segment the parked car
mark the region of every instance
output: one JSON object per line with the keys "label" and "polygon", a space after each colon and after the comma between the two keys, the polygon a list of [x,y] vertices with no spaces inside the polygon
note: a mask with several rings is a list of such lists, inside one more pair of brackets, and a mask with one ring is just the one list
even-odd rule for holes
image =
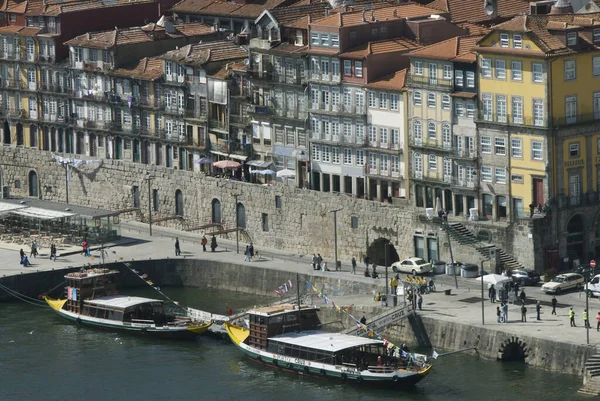
{"label": "parked car", "polygon": [[523,269],[514,269],[511,273],[512,280],[520,285],[524,286],[531,285],[536,285],[540,280],[540,275],[535,271]]}
{"label": "parked car", "polygon": [[587,286],[587,295],[590,296],[600,297],[600,274],[595,276],[594,276]]}
{"label": "parked car", "polygon": [[393,271],[396,272],[408,273],[417,274],[427,273],[431,271],[432,267],[431,263],[427,262],[423,259],[418,257],[411,257],[398,262],[393,263],[392,266]]}
{"label": "parked car", "polygon": [[585,281],[584,277],[580,274],[574,273],[564,273],[566,274],[561,274],[552,279],[550,282],[546,283],[542,286],[542,290],[546,293],[560,294],[560,293],[569,289],[575,288],[579,290]]}
{"label": "parked car", "polygon": [[588,281],[597,273],[599,272],[594,268],[592,268],[589,264],[587,265],[583,265],[576,268],[571,271],[574,273],[580,274],[584,277],[587,282]]}

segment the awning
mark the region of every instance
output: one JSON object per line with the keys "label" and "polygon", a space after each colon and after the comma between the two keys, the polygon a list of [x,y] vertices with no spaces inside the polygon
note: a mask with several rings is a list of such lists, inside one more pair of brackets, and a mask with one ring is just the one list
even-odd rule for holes
{"label": "awning", "polygon": [[13,214],[18,215],[23,217],[32,218],[43,220],[51,220],[63,218],[76,216],[76,214],[72,213],[56,211],[48,210],[39,208],[31,207],[28,207],[16,210],[10,212]]}
{"label": "awning", "polygon": [[7,214],[13,211],[29,207],[26,205],[20,205],[8,203],[1,202],[0,205],[0,215]]}
{"label": "awning", "polygon": [[211,150],[210,152],[213,154],[222,156],[234,159],[245,161],[247,158],[247,156],[240,155],[234,154],[228,154],[223,152]]}
{"label": "awning", "polygon": [[254,166],[260,168],[264,168],[268,167],[274,163],[272,161],[254,160],[250,160],[252,161],[248,161],[246,164],[250,166]]}

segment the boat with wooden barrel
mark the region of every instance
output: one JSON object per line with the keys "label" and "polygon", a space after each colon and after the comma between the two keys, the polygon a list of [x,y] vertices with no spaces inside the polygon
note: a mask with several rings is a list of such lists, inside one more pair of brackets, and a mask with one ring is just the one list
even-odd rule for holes
{"label": "boat with wooden barrel", "polygon": [[401,387],[415,384],[427,376],[432,368],[425,355],[403,352],[399,355],[389,350],[388,343],[380,340],[318,330],[321,325],[317,312],[319,308],[315,306],[279,305],[249,310],[248,328],[227,322],[224,326],[232,342],[247,356],[264,365],[304,375],[318,376],[322,378],[359,383],[366,385],[380,385],[394,387]]}
{"label": "boat with wooden barrel", "polygon": [[212,322],[199,321],[183,315],[179,316],[166,314],[163,300],[117,294],[116,287],[116,277],[119,271],[102,268],[95,268],[80,272],[74,272],[65,274],[67,299],[55,299],[45,296],[45,301],[61,316],[78,324],[85,326],[123,331],[168,339],[183,339],[192,338],[205,332],[211,326]]}

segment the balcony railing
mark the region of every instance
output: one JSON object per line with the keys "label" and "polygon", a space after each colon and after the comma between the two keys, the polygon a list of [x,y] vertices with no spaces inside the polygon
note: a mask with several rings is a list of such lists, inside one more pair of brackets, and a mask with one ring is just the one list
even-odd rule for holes
{"label": "balcony railing", "polygon": [[477,157],[477,153],[474,149],[470,149],[458,148],[455,147],[452,149],[453,153],[453,157],[455,158],[468,159],[473,159]]}
{"label": "balcony railing", "polygon": [[444,142],[440,140],[436,139],[432,139],[425,137],[415,137],[411,135],[409,139],[409,145],[416,147],[420,147],[441,150],[448,151],[452,151],[452,144],[449,142]]}
{"label": "balcony railing", "polygon": [[[293,85],[302,85],[307,82],[306,77],[297,73],[293,75],[289,76],[284,74],[279,74],[275,72],[267,71],[258,71],[254,70],[249,72],[249,74],[252,79],[260,81],[264,81],[276,83],[283,83]],[[239,96],[239,93],[235,94]]]}
{"label": "balcony railing", "polygon": [[[515,117],[514,115],[508,114],[501,116],[496,115],[498,114],[485,114],[482,110],[478,110],[476,114],[476,121],[482,123],[519,126],[530,126],[542,128],[546,128],[548,121],[542,118],[536,118],[528,116],[519,116]],[[559,123],[554,125],[560,125]]]}
{"label": "balcony railing", "polygon": [[451,181],[450,181],[453,186],[475,189],[477,184],[474,180],[464,179],[460,179],[456,177],[451,177]]}
{"label": "balcony railing", "polygon": [[210,120],[208,124],[209,128],[214,129],[226,131],[228,131],[228,124],[229,123],[216,120]]}
{"label": "balcony railing", "polygon": [[411,73],[410,72],[407,78],[407,82],[408,86],[413,87],[426,88],[430,89],[434,89],[446,91],[450,91],[453,87],[453,81],[439,78],[431,78],[422,76],[418,76]]}
{"label": "balcony railing", "polygon": [[187,118],[191,118],[195,119],[206,120],[207,116],[207,110],[189,110],[185,109],[184,116]]}

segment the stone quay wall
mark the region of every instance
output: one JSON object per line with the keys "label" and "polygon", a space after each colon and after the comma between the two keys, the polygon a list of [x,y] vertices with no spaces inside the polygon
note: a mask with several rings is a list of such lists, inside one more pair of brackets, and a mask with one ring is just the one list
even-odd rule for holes
{"label": "stone quay wall", "polygon": [[[116,160],[101,159],[99,163],[82,165],[70,169],[68,197],[71,204],[111,210],[124,210],[133,208],[136,189],[139,199],[139,211],[123,217],[148,221],[148,207],[150,203],[147,176],[151,177],[150,188],[158,191],[159,211],[153,213],[153,220],[176,215],[176,193],[180,190],[183,200],[183,218],[163,221],[159,225],[183,229],[207,224],[213,220],[213,204],[219,203],[224,228],[235,228],[236,211],[234,194],[242,205],[248,237],[242,236],[243,240],[251,240],[259,251],[261,246],[284,250],[291,253],[309,255],[320,253],[333,268],[334,248],[334,214],[337,219],[337,257],[347,265],[353,255],[361,262],[361,257],[375,240],[387,240],[394,246],[401,259],[415,255],[415,233],[436,239],[442,258],[445,253],[443,232],[419,222],[417,216],[425,211],[405,204],[391,204],[362,200],[344,194],[328,193],[295,188],[284,185],[266,186],[214,178],[192,172]],[[11,196],[29,196],[31,171],[36,173],[40,199],[61,202],[66,202],[65,167],[53,162],[50,152],[5,146],[0,149],[0,165],[2,185],[10,186]],[[533,240],[527,237],[531,230],[520,231],[504,226],[489,226],[493,238],[503,238],[506,246],[529,267],[533,267]],[[458,246],[454,251],[456,260],[478,263],[480,257],[474,256],[471,248]],[[382,254],[383,245],[375,249]],[[70,155],[79,158],[87,158],[80,155]]]}

